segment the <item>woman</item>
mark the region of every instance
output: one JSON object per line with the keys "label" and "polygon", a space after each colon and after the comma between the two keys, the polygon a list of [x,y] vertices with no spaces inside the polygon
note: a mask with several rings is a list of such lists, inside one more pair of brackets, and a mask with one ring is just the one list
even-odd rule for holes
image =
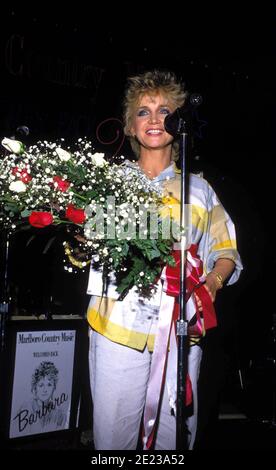
{"label": "woman", "polygon": [[64,428],[66,421],[66,414],[63,408],[61,399],[54,396],[57,385],[59,372],[53,362],[47,361],[43,361],[36,368],[32,375],[31,390],[33,397],[30,402],[23,403],[12,420],[12,434],[14,433],[15,437],[58,430]]}
{"label": "woman", "polygon": [[[140,297],[132,289],[122,301],[92,296],[88,312],[88,320],[91,327],[90,361],[91,388],[94,407],[94,440],[96,449],[123,450],[137,449],[142,417],[144,413],[144,447],[165,450],[175,449],[175,433],[176,343],[174,331],[171,327],[172,317],[178,309],[178,301],[170,291],[169,274],[177,275],[178,271],[165,269],[158,284],[158,294],[149,301]],[[197,385],[201,356],[201,342],[206,328],[215,326],[214,312],[211,304],[227,279],[230,284],[237,280],[242,267],[236,247],[234,226],[209,184],[202,178],[191,174],[189,184],[189,202],[192,208],[192,230],[189,253],[191,263],[202,267],[202,272],[197,268],[198,285],[205,281],[196,294],[191,291],[186,309],[189,322],[190,345],[188,360],[188,383],[192,389],[191,414],[187,421],[189,433],[188,438],[189,449],[193,449],[197,422]],[[161,185],[165,196],[176,202],[179,209],[180,189],[180,177],[173,161],[177,156],[178,145],[164,127],[164,118],[184,103],[186,95],[181,84],[171,72],[152,71],[130,78],[124,102],[125,133],[130,137],[131,145],[137,157],[137,163],[126,162],[126,166],[141,171],[152,181],[152,186]],[[166,317],[166,340],[160,325]],[[162,359],[157,359],[160,346],[164,348]],[[154,385],[156,372],[158,376],[159,386]],[[165,386],[162,388],[162,377],[165,373]],[[176,215],[180,210],[173,211]],[[153,407],[156,412],[152,414]]]}

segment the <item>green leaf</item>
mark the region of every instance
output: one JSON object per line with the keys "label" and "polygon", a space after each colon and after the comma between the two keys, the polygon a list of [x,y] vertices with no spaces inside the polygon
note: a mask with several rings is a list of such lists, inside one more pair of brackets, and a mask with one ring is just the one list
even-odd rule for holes
{"label": "green leaf", "polygon": [[4,210],[8,212],[11,212],[16,213],[20,212],[20,210],[16,203],[8,203],[4,205]]}
{"label": "green leaf", "polygon": [[30,216],[32,212],[33,211],[29,210],[26,209],[24,210],[20,213],[21,217],[25,218]]}

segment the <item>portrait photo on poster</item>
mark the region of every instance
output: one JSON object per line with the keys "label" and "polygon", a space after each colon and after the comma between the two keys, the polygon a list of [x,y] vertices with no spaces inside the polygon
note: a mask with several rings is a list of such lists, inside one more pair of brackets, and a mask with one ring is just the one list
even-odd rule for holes
{"label": "portrait photo on poster", "polygon": [[52,329],[19,330],[14,333],[14,343],[15,347],[13,375],[12,380],[8,438],[15,438],[70,429],[72,410],[72,405],[77,332],[75,329],[56,329],[52,323]]}

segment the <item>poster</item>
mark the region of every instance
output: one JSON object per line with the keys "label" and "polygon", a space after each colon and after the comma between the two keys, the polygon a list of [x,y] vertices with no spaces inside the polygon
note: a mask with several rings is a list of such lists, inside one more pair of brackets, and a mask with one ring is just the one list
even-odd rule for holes
{"label": "poster", "polygon": [[17,331],[15,339],[15,357],[9,429],[9,437],[14,438],[69,429],[72,400],[72,394],[76,336],[76,330],[60,329],[50,329],[38,331]]}

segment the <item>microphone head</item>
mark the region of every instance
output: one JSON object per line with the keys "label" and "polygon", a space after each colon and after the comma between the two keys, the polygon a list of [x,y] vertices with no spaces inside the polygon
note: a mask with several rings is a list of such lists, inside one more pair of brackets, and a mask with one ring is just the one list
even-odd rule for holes
{"label": "microphone head", "polygon": [[178,108],[173,112],[169,114],[165,117],[164,124],[165,130],[170,134],[175,137],[181,133],[181,119],[187,121],[191,120],[192,116],[192,111],[201,104],[203,100],[202,96],[198,93],[192,93],[188,98],[184,105]]}
{"label": "microphone head", "polygon": [[179,130],[179,125],[181,117],[181,108],[177,108],[175,111],[167,115],[164,120],[164,127],[166,131],[166,132],[175,137],[180,133]]}
{"label": "microphone head", "polygon": [[30,132],[28,127],[24,125],[17,127],[16,132],[20,135],[24,136],[28,136]]}

